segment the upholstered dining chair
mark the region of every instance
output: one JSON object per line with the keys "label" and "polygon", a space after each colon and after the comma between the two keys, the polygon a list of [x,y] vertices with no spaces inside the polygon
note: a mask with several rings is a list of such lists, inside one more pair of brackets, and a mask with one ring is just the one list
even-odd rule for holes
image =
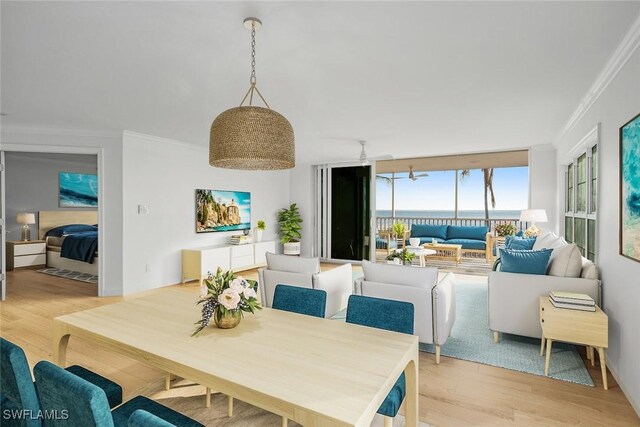
{"label": "upholstered dining chair", "polygon": [[[31,427],[38,427],[42,425],[42,420],[36,417],[41,408],[27,359],[22,348],[4,338],[0,338],[0,405],[2,410],[24,410],[25,417],[19,419],[3,420],[3,425],[13,425]],[[88,381],[104,391],[109,407],[114,407],[122,403],[122,388],[114,382],[78,365],[67,367],[66,370]],[[25,414],[34,414],[32,418]]]}
{"label": "upholstered dining chair", "polygon": [[128,421],[128,427],[174,427],[174,425],[146,411],[142,409],[138,409],[131,414]]}
{"label": "upholstered dining chair", "polygon": [[188,417],[143,396],[138,396],[111,410],[104,391],[95,385],[67,371],[48,361],[40,361],[34,368],[34,373],[36,380],[36,387],[42,409],[51,414],[59,414],[60,416],[44,420],[44,427],[55,426],[81,425],[87,427],[113,427],[127,426],[131,415],[138,409],[142,409],[174,425],[184,427],[202,427],[203,425]]}
{"label": "upholstered dining chair", "polygon": [[[414,329],[414,307],[412,303],[355,295],[349,297],[345,322],[413,335]],[[393,419],[397,414],[406,394],[406,386],[404,372],[398,379],[377,412],[384,416],[384,427],[392,426]]]}
{"label": "upholstered dining chair", "polygon": [[301,287],[278,284],[275,288],[272,306],[275,309],[306,315],[324,318],[325,314],[327,295],[326,291]]}

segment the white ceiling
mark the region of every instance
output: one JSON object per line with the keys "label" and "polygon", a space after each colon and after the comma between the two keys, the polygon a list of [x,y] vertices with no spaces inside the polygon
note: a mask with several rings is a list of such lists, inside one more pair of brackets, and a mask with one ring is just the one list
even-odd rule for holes
{"label": "white ceiling", "polygon": [[241,26],[244,16],[259,16],[265,24],[258,33],[257,84],[273,108],[289,118],[296,132],[298,162],[357,159],[361,148],[356,139],[366,139],[369,157],[390,154],[397,158],[516,148],[552,143],[640,12],[640,2],[349,2],[256,2],[1,2],[1,93],[3,124],[110,129],[125,129],[197,144],[208,144],[209,127],[215,115],[239,103],[249,84],[249,33]]}

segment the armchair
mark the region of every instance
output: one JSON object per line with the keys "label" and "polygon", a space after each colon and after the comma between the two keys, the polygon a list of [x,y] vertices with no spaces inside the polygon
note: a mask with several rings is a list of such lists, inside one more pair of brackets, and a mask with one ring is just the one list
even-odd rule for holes
{"label": "armchair", "polygon": [[366,296],[413,303],[415,312],[414,325],[414,333],[418,336],[421,343],[435,344],[436,350],[436,363],[440,362],[440,350],[447,340],[455,322],[455,291],[454,286],[455,276],[450,272],[438,283],[438,268],[420,268],[374,263],[363,260],[362,265],[364,277],[357,279],[355,283],[355,293]]}

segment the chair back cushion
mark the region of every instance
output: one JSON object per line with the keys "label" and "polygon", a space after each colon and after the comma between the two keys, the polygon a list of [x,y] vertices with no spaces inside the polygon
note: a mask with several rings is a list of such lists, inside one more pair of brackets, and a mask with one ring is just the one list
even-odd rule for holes
{"label": "chair back cushion", "polygon": [[529,250],[500,249],[500,261],[501,259],[500,271],[505,272],[540,275],[546,275],[551,254],[553,249]]}
{"label": "chair back cushion", "polygon": [[36,381],[36,386],[41,405],[43,411],[49,411],[60,415],[65,411],[66,420],[55,419],[45,420],[44,426],[68,425],[81,420],[84,427],[110,427],[114,425],[107,398],[104,391],[95,385],[47,361],[41,361],[33,368]]}
{"label": "chair back cushion", "polygon": [[506,236],[505,241],[505,248],[507,249],[528,250],[532,250],[535,243],[536,239],[535,237],[531,238],[526,238],[514,236]]}
{"label": "chair back cushion", "polygon": [[402,266],[379,263],[373,263],[363,259],[362,266],[365,280],[369,281],[409,286],[424,287],[432,288],[437,283],[438,269],[434,267],[419,268],[408,266]]}
{"label": "chair back cushion", "polygon": [[284,284],[292,286],[296,286],[306,288],[313,288],[312,274],[306,274],[277,271],[266,269],[261,269],[263,281],[260,285],[263,296],[265,307],[272,307],[273,299],[275,288],[278,284]]}
{"label": "chair back cushion", "polygon": [[443,240],[447,238],[447,225],[439,225],[417,224],[412,224],[410,237],[416,237],[439,238]]}
{"label": "chair back cushion", "polygon": [[273,300],[272,308],[316,317],[325,317],[325,311],[327,296],[325,291],[278,284],[275,289]]}
{"label": "chair back cushion", "polygon": [[567,244],[554,248],[551,255],[548,268],[547,274],[551,276],[564,277],[580,277],[582,269],[582,256],[576,244]]}
{"label": "chair back cushion", "polygon": [[480,240],[485,241],[488,229],[484,226],[448,226],[447,231],[447,240],[456,239],[465,239]]}
{"label": "chair back cushion", "polygon": [[[3,398],[8,400],[8,403],[3,403],[3,407],[10,405],[11,409],[32,411],[31,414],[37,414],[40,409],[35,387],[33,383],[29,366],[24,352],[20,347],[0,337],[0,394]],[[28,417],[19,422],[15,421],[17,425],[32,426],[40,426],[40,420],[35,419],[28,419]]]}
{"label": "chair back cushion", "polygon": [[346,322],[381,329],[408,334],[413,334],[414,330],[414,305],[407,302],[356,295],[351,295],[348,302]]}
{"label": "chair back cushion", "polygon": [[314,274],[320,272],[320,265],[319,258],[308,258],[275,254],[271,253],[266,253],[267,267],[270,270],[287,272],[305,274]]}
{"label": "chair back cushion", "polygon": [[155,415],[142,409],[138,409],[132,413],[128,420],[128,427],[174,427],[174,424],[170,423]]}
{"label": "chair back cushion", "polygon": [[329,318],[347,307],[348,299],[353,290],[353,274],[351,264],[345,264],[338,267],[317,274],[313,276],[313,289],[322,290],[326,292],[326,308],[325,317]]}

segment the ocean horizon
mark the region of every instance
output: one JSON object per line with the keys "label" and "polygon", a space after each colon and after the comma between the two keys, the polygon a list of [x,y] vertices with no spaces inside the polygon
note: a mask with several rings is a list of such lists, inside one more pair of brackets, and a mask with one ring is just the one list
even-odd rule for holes
{"label": "ocean horizon", "polygon": [[[454,210],[395,210],[395,218],[453,218],[455,213]],[[493,210],[489,209],[489,219],[519,219],[521,211],[519,210]],[[458,218],[473,219],[477,218],[481,219],[485,218],[485,210],[458,210]],[[389,210],[376,210],[376,217],[391,217],[391,211]]]}

